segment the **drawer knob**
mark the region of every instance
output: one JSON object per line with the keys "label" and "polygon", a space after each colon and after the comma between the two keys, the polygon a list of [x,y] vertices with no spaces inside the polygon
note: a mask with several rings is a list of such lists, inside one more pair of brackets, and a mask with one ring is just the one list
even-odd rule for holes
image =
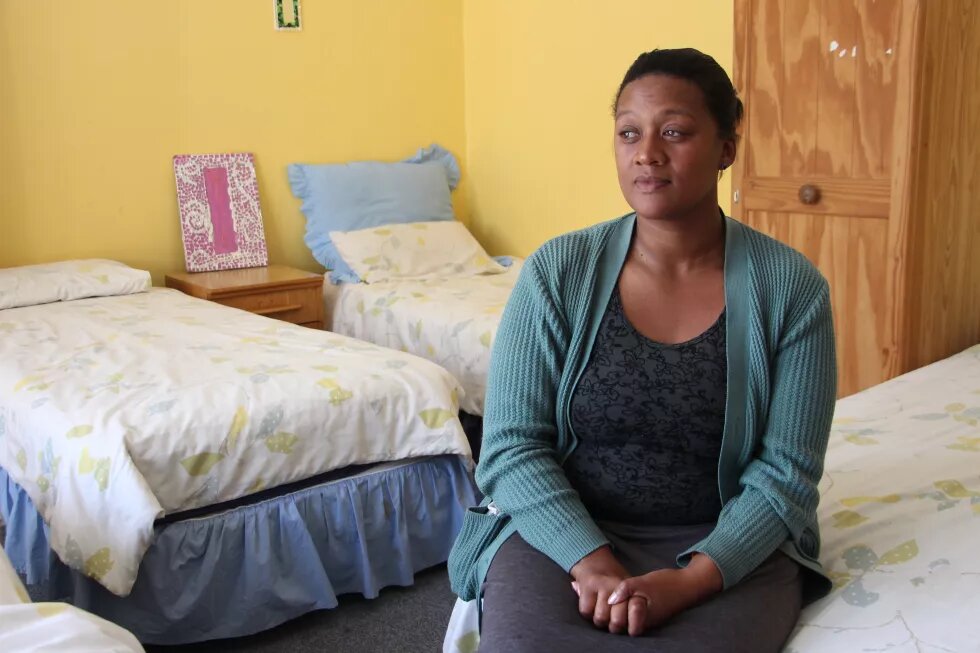
{"label": "drawer knob", "polygon": [[801,202],[805,205],[813,205],[819,202],[821,195],[820,187],[810,184],[805,184],[800,187],[798,195]]}

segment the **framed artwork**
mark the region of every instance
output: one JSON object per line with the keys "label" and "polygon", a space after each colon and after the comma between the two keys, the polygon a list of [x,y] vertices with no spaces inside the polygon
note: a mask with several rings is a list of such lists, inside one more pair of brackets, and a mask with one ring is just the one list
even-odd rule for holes
{"label": "framed artwork", "polygon": [[173,158],[186,270],[194,272],[265,266],[269,263],[258,193],[258,188],[252,153],[230,153],[228,154],[178,155]]}
{"label": "framed artwork", "polygon": [[276,25],[276,30],[295,30],[297,31],[301,29],[301,17],[300,0],[273,0]]}

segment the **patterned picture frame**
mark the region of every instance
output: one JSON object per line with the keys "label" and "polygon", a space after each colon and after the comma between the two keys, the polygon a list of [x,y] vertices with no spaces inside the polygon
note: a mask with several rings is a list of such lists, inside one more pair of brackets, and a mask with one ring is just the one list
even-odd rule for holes
{"label": "patterned picture frame", "polygon": [[253,157],[252,153],[229,153],[225,154],[175,155],[173,159],[186,271],[197,272],[264,266],[269,264]]}
{"label": "patterned picture frame", "polygon": [[297,31],[301,30],[301,15],[300,0],[274,0],[274,6],[275,26],[277,30],[288,30]]}

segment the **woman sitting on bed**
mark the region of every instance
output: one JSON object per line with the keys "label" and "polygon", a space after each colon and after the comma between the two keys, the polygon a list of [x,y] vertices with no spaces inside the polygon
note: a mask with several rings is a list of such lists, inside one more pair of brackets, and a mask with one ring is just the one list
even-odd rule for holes
{"label": "woman sitting on bed", "polygon": [[[830,590],[820,567],[816,513],[818,490],[836,393],[835,354],[828,285],[799,253],[724,216],[718,209],[718,177],[734,162],[742,106],[725,71],[710,57],[690,48],[643,53],[628,70],[616,96],[614,146],[620,187],[634,213],[556,238],[529,257],[505,311],[492,354],[478,483],[488,499],[468,514],[449,561],[453,588],[465,600],[483,597],[481,651],[777,651],[791,632],[803,603]],[[610,633],[648,634],[650,638],[614,638]]]}

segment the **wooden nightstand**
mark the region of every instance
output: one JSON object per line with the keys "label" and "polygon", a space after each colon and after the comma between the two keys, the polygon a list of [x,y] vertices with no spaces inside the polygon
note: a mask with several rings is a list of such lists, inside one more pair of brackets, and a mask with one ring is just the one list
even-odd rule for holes
{"label": "wooden nightstand", "polygon": [[280,265],[263,267],[196,273],[172,273],[165,276],[165,285],[192,296],[308,327],[322,330],[324,310],[322,292],[323,276]]}

